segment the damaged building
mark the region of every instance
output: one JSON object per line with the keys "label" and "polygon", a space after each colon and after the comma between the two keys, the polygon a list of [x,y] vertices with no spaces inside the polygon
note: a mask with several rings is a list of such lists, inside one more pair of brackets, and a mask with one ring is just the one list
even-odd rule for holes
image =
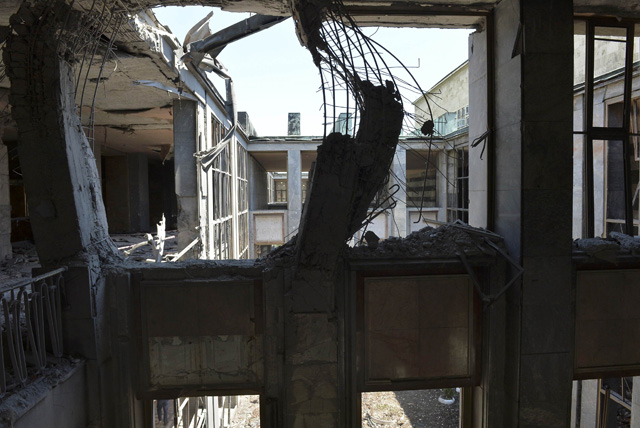
{"label": "damaged building", "polygon": [[[3,290],[0,373],[1,421],[5,426],[153,427],[153,400],[258,394],[261,427],[360,427],[362,392],[461,387],[460,425],[464,427],[640,427],[640,388],[631,388],[640,371],[638,304],[640,285],[637,233],[637,73],[640,9],[635,3],[597,0],[444,1],[334,1],[226,0],[7,1],[0,4],[0,33],[3,55],[0,173],[0,251],[10,251],[11,218],[27,220],[41,263],[32,280]],[[453,143],[459,164],[438,159],[435,164],[464,171],[468,161],[468,193],[449,205],[424,206],[425,183],[420,189],[418,220],[462,221],[437,228],[411,229],[413,210],[396,206],[407,236],[350,248],[345,243],[373,219],[370,208],[384,187],[394,186],[387,171],[404,168],[395,148],[411,101],[403,104],[401,84],[389,78],[389,66],[367,64],[366,74],[350,56],[378,59],[376,47],[357,28],[379,26],[469,28],[468,103],[455,109],[460,132],[468,125],[468,145]],[[353,134],[348,124],[314,142],[292,136],[273,145],[255,138],[247,116],[235,112],[232,77],[216,59],[216,53],[238,35],[192,32],[194,39],[182,44],[155,20],[150,7],[191,3],[258,14],[241,26],[245,35],[293,15],[298,37],[321,72],[340,78],[355,100]],[[157,222],[159,212],[178,228],[179,247],[205,260],[137,265],[121,257],[109,236],[109,228],[143,231]],[[283,245],[264,258],[255,259],[253,214],[280,215]],[[287,174],[287,210],[265,206],[258,185],[269,191],[279,178],[267,174],[284,170]],[[448,147],[433,135],[441,124],[433,110],[418,123],[437,152]],[[584,85],[574,82],[574,39],[584,40]],[[406,199],[409,203],[409,164],[417,145],[405,154]],[[600,74],[596,62],[607,51],[612,68]],[[224,82],[225,94],[216,91],[205,70]],[[417,177],[427,183],[433,174],[427,166]],[[200,417],[197,402],[184,421]],[[10,162],[17,151],[20,176]],[[606,192],[596,185],[609,176]]]}

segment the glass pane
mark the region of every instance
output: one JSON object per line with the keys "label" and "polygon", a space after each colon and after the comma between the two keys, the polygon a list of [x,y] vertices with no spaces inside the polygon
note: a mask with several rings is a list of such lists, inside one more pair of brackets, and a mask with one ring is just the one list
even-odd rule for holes
{"label": "glass pane", "polygon": [[586,54],[586,21],[575,21],[574,26],[574,86],[585,82]]}
{"label": "glass pane", "polygon": [[[586,21],[575,21],[574,26],[574,85],[585,84],[586,66]],[[579,132],[584,130],[584,94],[574,95],[574,115],[573,117],[574,131]]]}
{"label": "glass pane", "polygon": [[572,235],[573,239],[577,239],[583,237],[583,229],[585,226],[583,223],[583,210],[585,209],[584,188],[584,173],[583,169],[584,161],[584,135],[580,134],[574,134],[573,139],[573,224]]}
{"label": "glass pane", "polygon": [[[593,116],[593,126],[598,127],[621,127],[621,122],[608,120],[606,100],[613,96],[610,86],[611,83],[618,82],[624,82],[624,70],[626,59],[626,28],[608,27],[596,27],[594,37],[594,59]],[[606,81],[606,84],[601,84],[602,81]],[[621,90],[619,95],[623,95]]]}
{"label": "glass pane", "polygon": [[634,47],[633,62],[635,63],[640,60],[640,23],[635,25],[634,32]]}
{"label": "glass pane", "polygon": [[[625,212],[625,182],[624,169],[623,146],[622,141],[618,140],[610,140],[605,143],[605,156],[606,160],[604,193],[605,201],[606,226],[605,229],[607,236],[612,232],[626,233],[625,226],[626,213]],[[638,216],[639,212],[638,208],[639,190],[638,186],[640,175],[639,163],[635,158],[634,150],[630,142],[627,149],[629,156],[630,171],[629,169],[630,178],[634,223],[635,227],[631,234],[637,235]],[[594,195],[596,202],[598,199],[598,194]]]}

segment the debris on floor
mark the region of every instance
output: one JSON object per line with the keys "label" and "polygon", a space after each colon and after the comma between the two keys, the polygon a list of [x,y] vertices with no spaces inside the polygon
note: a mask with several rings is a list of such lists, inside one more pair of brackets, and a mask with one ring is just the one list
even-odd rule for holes
{"label": "debris on floor", "polygon": [[[117,247],[130,261],[151,262],[156,262],[159,255],[158,251],[159,245],[158,237],[150,234],[140,233],[134,233],[132,234],[112,234],[111,237]],[[177,231],[174,230],[165,232],[163,252],[162,251],[161,261],[172,261],[175,256],[178,252]],[[155,247],[155,251],[150,242],[151,241]]]}
{"label": "debris on floor", "polygon": [[458,252],[469,256],[495,253],[489,246],[485,245],[485,238],[494,243],[502,244],[502,237],[484,229],[472,227],[465,224],[452,223],[435,228],[428,226],[409,234],[406,238],[391,237],[380,242],[376,247],[368,246],[360,246],[352,248],[348,251],[348,256],[352,258],[377,258],[432,257],[436,258],[447,257],[457,257]]}
{"label": "debris on floor", "polygon": [[40,267],[39,260],[36,250],[35,245],[29,241],[20,241],[12,244],[13,250],[13,256],[0,262],[0,284],[8,286],[12,284],[22,282],[24,279],[31,278],[31,272],[33,268]]}

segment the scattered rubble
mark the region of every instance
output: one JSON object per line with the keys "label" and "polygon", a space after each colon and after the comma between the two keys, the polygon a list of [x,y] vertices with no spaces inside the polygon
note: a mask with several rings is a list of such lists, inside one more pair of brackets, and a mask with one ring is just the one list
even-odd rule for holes
{"label": "scattered rubble", "polygon": [[452,405],[444,405],[437,401],[441,392],[440,388],[430,390],[420,390],[389,392],[390,391],[362,393],[362,427],[383,428],[401,427],[406,428],[459,428],[459,397],[456,393],[456,402]]}
{"label": "scattered rubble", "polygon": [[501,237],[484,229],[456,223],[445,225],[435,228],[428,226],[418,231],[412,233],[405,238],[392,237],[380,242],[377,247],[361,246],[350,249],[347,254],[351,258],[409,258],[413,257],[428,258],[440,258],[457,257],[459,253],[463,253],[467,256],[474,256],[486,254],[492,255],[496,254],[489,246],[485,245],[485,239],[489,239],[495,243],[503,242]]}
{"label": "scattered rubble", "polygon": [[[114,234],[110,236],[120,252],[127,256],[129,261],[156,261],[157,255],[150,243],[149,237],[151,234],[139,233],[133,234]],[[166,231],[166,235],[164,238],[164,247],[162,257],[162,261],[171,261],[178,254],[177,231]],[[157,238],[151,238],[155,242]]]}
{"label": "scattered rubble", "polygon": [[577,251],[583,253],[589,257],[615,263],[620,255],[625,255],[640,256],[640,237],[634,237],[616,232],[611,232],[608,238],[596,238],[578,239],[574,241],[574,253]]}
{"label": "scattered rubble", "polygon": [[12,243],[13,253],[12,257],[0,262],[0,285],[7,286],[21,282],[25,279],[31,278],[31,270],[40,266],[39,260],[34,243],[27,241]]}

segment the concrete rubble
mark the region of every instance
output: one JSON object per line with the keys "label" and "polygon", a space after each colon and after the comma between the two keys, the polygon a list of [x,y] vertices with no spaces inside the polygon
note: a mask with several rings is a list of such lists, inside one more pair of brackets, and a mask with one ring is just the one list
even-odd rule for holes
{"label": "concrete rubble", "polygon": [[502,239],[496,235],[483,229],[455,224],[451,224],[433,228],[428,226],[403,238],[392,237],[379,243],[376,249],[365,245],[348,249],[348,258],[353,259],[384,258],[443,258],[456,257],[461,253],[470,256],[495,255],[495,251],[485,244],[485,239],[491,239],[492,242],[502,244]]}
{"label": "concrete rubble", "polygon": [[620,256],[628,255],[636,257],[640,255],[640,238],[628,236],[621,233],[612,232],[608,238],[598,238],[578,239],[574,241],[574,256],[585,255],[594,259],[598,259],[614,263],[617,261]]}

